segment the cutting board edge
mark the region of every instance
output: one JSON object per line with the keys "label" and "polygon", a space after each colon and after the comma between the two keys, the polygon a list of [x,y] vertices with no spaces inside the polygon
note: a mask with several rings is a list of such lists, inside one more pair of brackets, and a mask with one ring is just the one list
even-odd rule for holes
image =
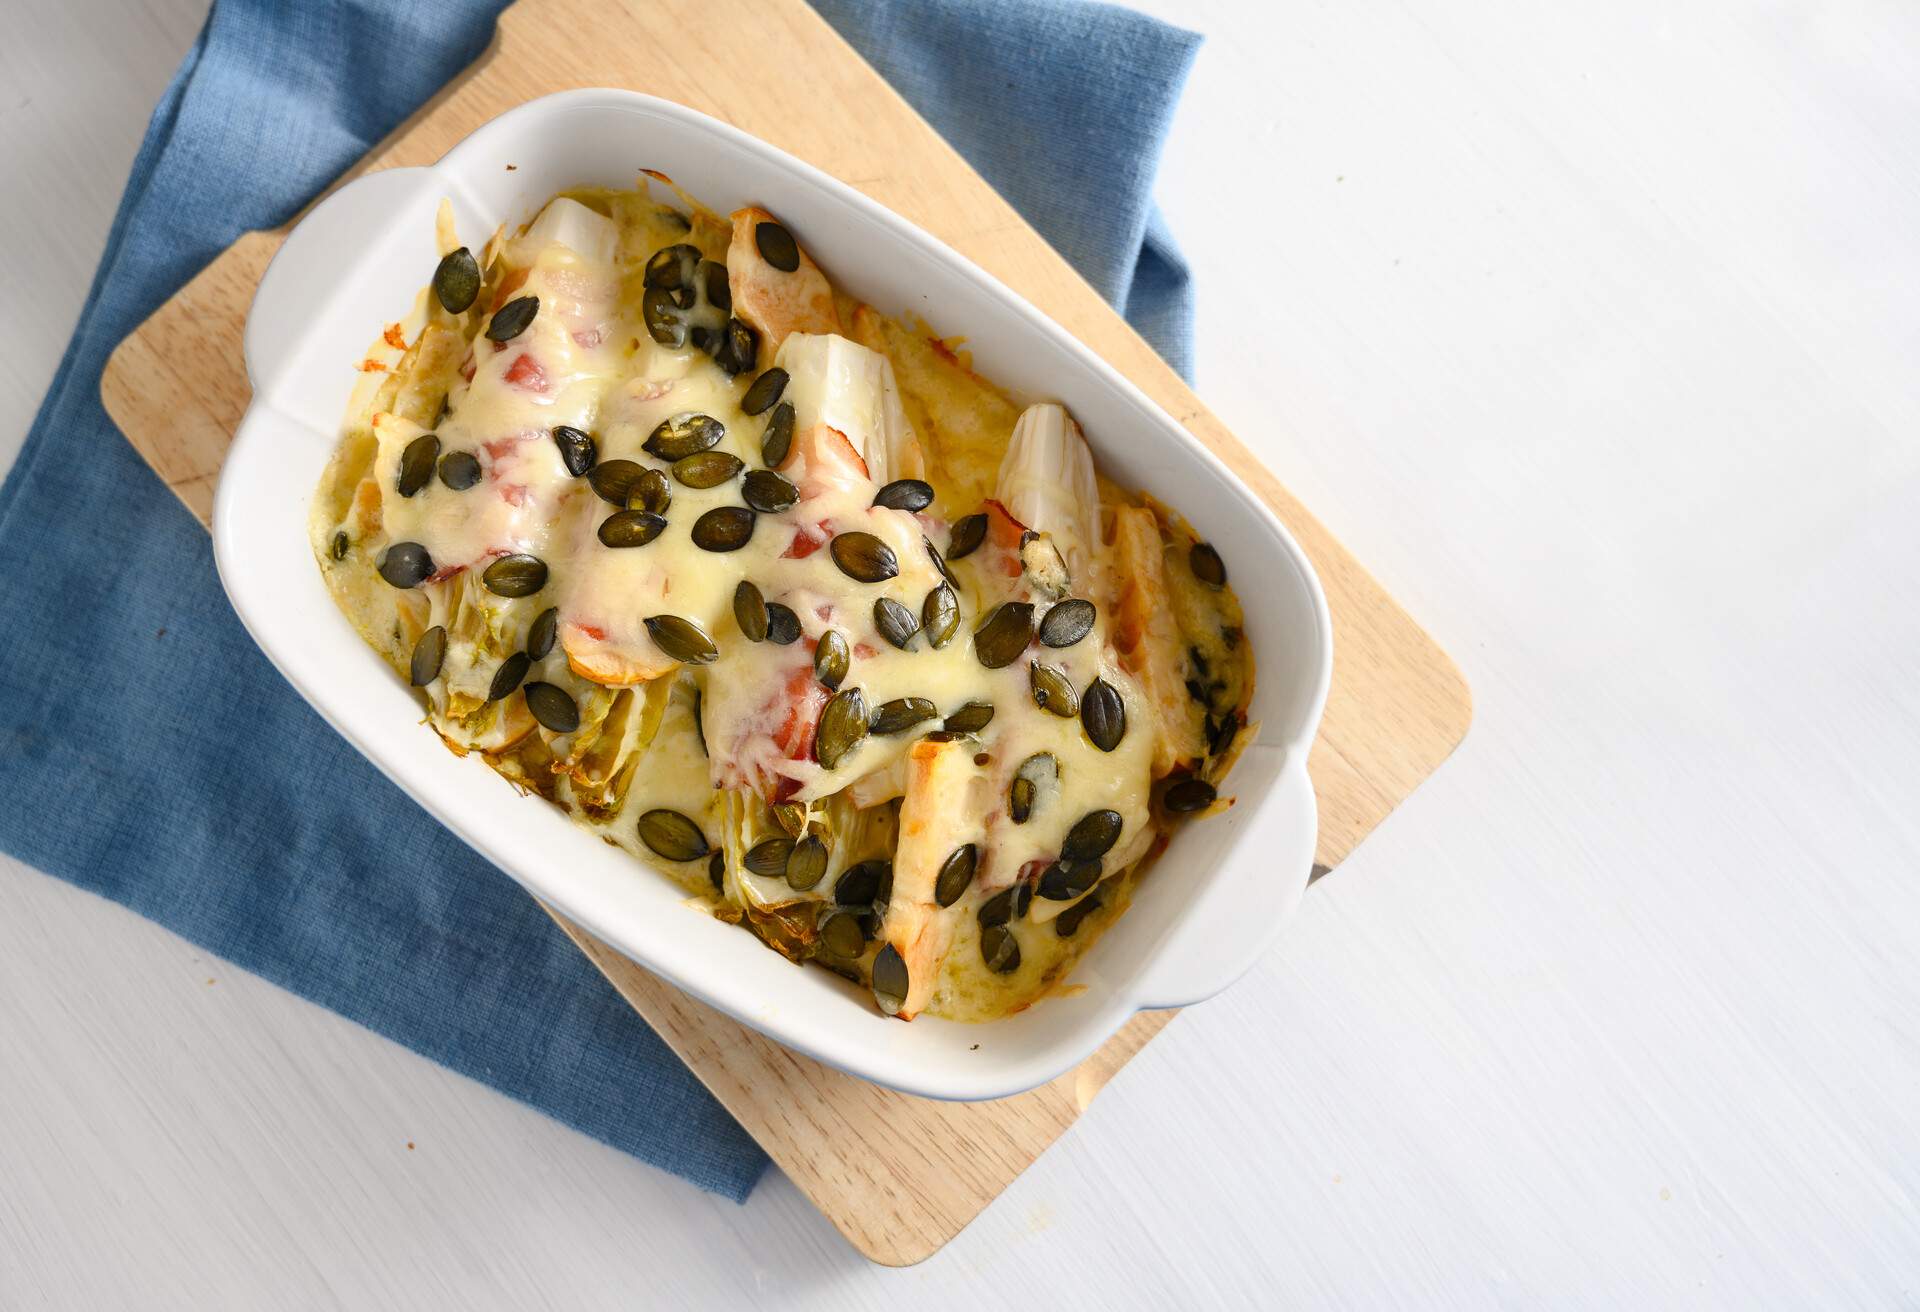
{"label": "cutting board edge", "polygon": [[[1326,564],[1344,577],[1338,590],[1358,608],[1366,641],[1356,645],[1370,661],[1383,641],[1390,647],[1387,675],[1363,662],[1360,683],[1384,686],[1383,701],[1389,703],[1387,724],[1359,724],[1331,746],[1354,777],[1339,803],[1368,802],[1362,811],[1378,811],[1370,823],[1363,814],[1350,817],[1326,863],[1334,868],[1399,804],[1429,778],[1463,741],[1472,719],[1472,693],[1458,665],[1425,628],[1316,520],[1188,389],[1178,395],[1193,408],[1178,410],[1184,424],[1211,445],[1224,438],[1236,454],[1252,463],[1253,472],[1241,471],[1272,504],[1262,485],[1271,485],[1286,505],[1282,516],[1302,539],[1335,553]],[[967,1227],[1017,1175],[1052,1146],[1119,1071],[1162,1029],[1174,1013],[1141,1013],[1099,1054],[1045,1090],[1045,1129],[1029,1128],[1005,1163],[1009,1172],[959,1201],[948,1199],[943,1209],[929,1204],[905,1225],[860,1227],[859,1209],[886,1210],[869,1194],[813,1192],[822,1175],[788,1168],[780,1153],[768,1150],[857,1251],[884,1265],[909,1265],[927,1258]],[[101,398],[106,411],[184,504],[205,523],[210,517],[218,467],[195,466],[191,459],[193,434],[170,433],[144,447],[131,436],[136,427],[152,433],[153,424],[140,424],[140,364],[187,351],[170,333],[189,334],[201,326],[186,307],[205,294],[207,306],[227,304],[218,284],[228,276],[257,277],[286,229],[246,232],[116,347],[101,378]],[[428,131],[410,141],[423,126],[439,128],[473,110],[493,92],[510,92],[523,99],[572,85],[579,68],[563,65],[516,67],[501,55],[504,35],[516,27],[530,40],[538,35],[530,0],[508,11],[478,58],[322,193],[375,168],[421,162],[438,157]],[[1117,367],[1131,363],[1144,387],[1153,390],[1149,377],[1173,377],[1132,328],[1102,304],[1090,319],[1086,300],[1098,298],[1078,275],[1041,241],[1041,254],[1050,257],[1042,279],[1070,279],[1071,288],[1056,287],[1062,321],[1102,340],[1096,350]],[[876,85],[863,88],[890,114],[904,113],[932,135],[930,169],[949,172],[938,183],[960,193],[969,187],[984,189],[1005,209],[1005,200],[836,34],[797,0],[791,0],[781,18],[799,37],[835,47],[832,57],[855,60]],[[195,407],[198,399],[191,388],[184,399],[188,415],[205,435],[217,431],[229,438],[242,410],[222,411],[217,398]],[[654,1026],[660,1004],[678,1016],[679,1008],[659,992],[643,1006],[591,950],[588,958]],[[726,1104],[710,1070],[690,1057],[689,1064]],[[612,968],[644,976],[644,969],[621,956]],[[1382,757],[1366,752],[1382,735],[1394,750]],[[990,230],[977,226],[944,239],[954,243]],[[617,85],[620,73],[595,78],[593,84]],[[529,91],[515,88],[530,79],[543,84]],[[1120,1042],[1145,1024],[1138,1042]],[[637,6],[630,6],[637,22],[645,21]],[[672,992],[648,976],[656,991]],[[163,470],[169,453],[177,467]],[[178,409],[165,417],[180,422]]]}

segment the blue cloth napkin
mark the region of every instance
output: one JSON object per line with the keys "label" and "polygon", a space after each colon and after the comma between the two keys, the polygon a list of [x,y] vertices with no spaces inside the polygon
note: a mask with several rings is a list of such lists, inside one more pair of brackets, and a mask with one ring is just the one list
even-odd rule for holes
{"label": "blue cloth napkin", "polygon": [[[766,1164],[758,1148],[516,885],[442,829],[336,736],[266,663],[230,611],[213,570],[208,537],[111,425],[97,396],[102,365],[118,340],[245,230],[279,225],[480,53],[490,38],[498,0],[394,0],[291,5],[272,0],[221,0],[151,118],[80,324],[0,499],[0,847],[34,866],[115,900],[219,955],[632,1154],[724,1195],[743,1199]],[[871,0],[822,0],[820,11],[1176,364],[1189,359],[1191,310],[1186,272],[1150,206],[1152,170],[1198,38],[1147,19],[1094,4],[951,0],[894,7]]]}

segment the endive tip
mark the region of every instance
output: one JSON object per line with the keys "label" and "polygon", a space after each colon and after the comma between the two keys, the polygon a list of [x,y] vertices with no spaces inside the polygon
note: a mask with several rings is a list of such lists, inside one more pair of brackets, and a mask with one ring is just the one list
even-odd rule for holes
{"label": "endive tip", "polygon": [[1061,548],[1075,577],[1083,577],[1091,562],[1090,545],[1097,540],[1098,489],[1090,448],[1074,418],[1059,403],[1045,402],[1029,406],[1018,419],[997,476],[997,498],[1014,518],[1031,529],[1049,534]]}
{"label": "endive tip", "polygon": [[803,429],[825,422],[848,437],[874,481],[883,484],[897,479],[925,477],[927,463],[923,448],[908,419],[890,361],[882,354],[834,333],[793,332],[779,346],[775,362],[790,375],[784,397],[795,406],[798,427]]}
{"label": "endive tip", "polygon": [[612,220],[567,197],[556,197],[545,206],[528,230],[529,237],[565,245],[583,258],[603,262],[611,262],[617,250],[618,229]]}

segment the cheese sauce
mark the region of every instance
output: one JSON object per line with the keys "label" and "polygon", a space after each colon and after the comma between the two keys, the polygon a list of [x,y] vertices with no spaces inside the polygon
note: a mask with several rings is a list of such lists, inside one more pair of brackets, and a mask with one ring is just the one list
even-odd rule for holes
{"label": "cheese sauce", "polygon": [[[1062,979],[1073,958],[1117,910],[1170,823],[1154,799],[1172,741],[1208,743],[1171,766],[1177,777],[1216,775],[1240,724],[1252,677],[1230,592],[1186,583],[1153,626],[1126,623],[1127,569],[1103,558],[1101,497],[1079,429],[1058,407],[1034,407],[1015,432],[976,548],[943,561],[956,527],[934,512],[875,504],[883,486],[903,478],[940,484],[935,432],[915,433],[905,400],[935,429],[966,388],[991,389],[957,363],[936,392],[917,371],[904,386],[889,355],[818,327],[831,292],[804,252],[790,271],[761,237],[772,216],[682,213],[638,193],[581,192],[555,199],[526,232],[489,242],[485,283],[470,310],[426,297],[389,384],[360,397],[312,515],[317,554],[338,599],[373,645],[424,688],[432,724],[456,751],[472,750],[791,955],[872,984],[884,1010],[983,1020],[1026,1005]],[[1035,639],[1003,668],[989,668],[972,636],[999,605],[1031,606],[1035,623],[1068,597],[1094,602],[1092,623],[1059,648]],[[610,461],[668,474],[665,526],[642,546],[606,546]],[[741,471],[710,488],[681,482],[659,442],[686,433],[692,416]],[[794,489],[788,509],[744,513],[741,477],[766,466],[765,440],[786,409],[793,440],[774,468]],[[432,435],[439,459],[470,452],[481,473],[472,487],[439,477],[403,496],[402,469],[410,445]],[[505,556],[534,556],[547,573],[531,596],[498,596],[485,582],[487,566]],[[843,711],[857,694],[876,730],[821,750],[822,717],[837,693]],[[1117,693],[1126,731],[1101,744],[1076,705],[1099,683]],[[792,620],[757,642],[742,631],[735,596],[743,581]],[[561,425],[590,435],[602,479],[571,474],[554,433]],[[742,516],[752,531],[729,551],[702,548],[697,529],[710,514]],[[835,556],[857,533],[878,541],[879,581],[860,581]],[[530,296],[539,304],[525,330],[496,342],[486,333],[495,313]],[[831,632],[845,642],[849,668],[834,687],[818,677],[815,651]],[[919,626],[950,586],[961,619],[939,647]],[[387,570],[396,543],[425,548],[432,572],[416,583]],[[777,408],[742,409],[750,384],[767,368],[785,373]],[[1070,836],[1088,818],[1118,828],[1098,853],[1073,857]],[[662,638],[661,621],[688,623],[712,645],[704,662]],[[916,631],[899,646],[880,624],[880,603],[897,602]],[[1167,515],[1150,534],[1171,562],[1184,527]],[[992,718],[963,734],[943,731],[946,717],[986,706]],[[1064,684],[1074,705],[1043,707],[1034,689]],[[747,361],[720,345],[737,324],[749,340]],[[784,304],[805,304],[805,319],[781,322]],[[1112,503],[1106,517],[1149,512]]]}

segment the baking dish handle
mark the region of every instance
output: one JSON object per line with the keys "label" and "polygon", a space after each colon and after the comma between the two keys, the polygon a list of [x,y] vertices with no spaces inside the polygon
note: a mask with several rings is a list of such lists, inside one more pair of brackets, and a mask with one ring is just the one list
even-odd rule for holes
{"label": "baking dish handle", "polygon": [[1226,989],[1258,961],[1291,917],[1307,884],[1317,840],[1317,807],[1303,752],[1295,752],[1275,781],[1273,795],[1260,808],[1253,831],[1240,837],[1244,866],[1238,878],[1247,891],[1241,895],[1210,898],[1159,947],[1136,992],[1141,1010],[1178,1008],[1202,1001]]}
{"label": "baking dish handle", "polygon": [[350,268],[359,254],[372,246],[421,187],[430,170],[414,167],[376,171],[340,186],[299,219],[267,267],[251,303],[243,338],[243,352],[250,385],[257,396],[268,391],[290,366],[300,343],[310,337],[318,308],[329,304],[340,290],[341,269]]}

